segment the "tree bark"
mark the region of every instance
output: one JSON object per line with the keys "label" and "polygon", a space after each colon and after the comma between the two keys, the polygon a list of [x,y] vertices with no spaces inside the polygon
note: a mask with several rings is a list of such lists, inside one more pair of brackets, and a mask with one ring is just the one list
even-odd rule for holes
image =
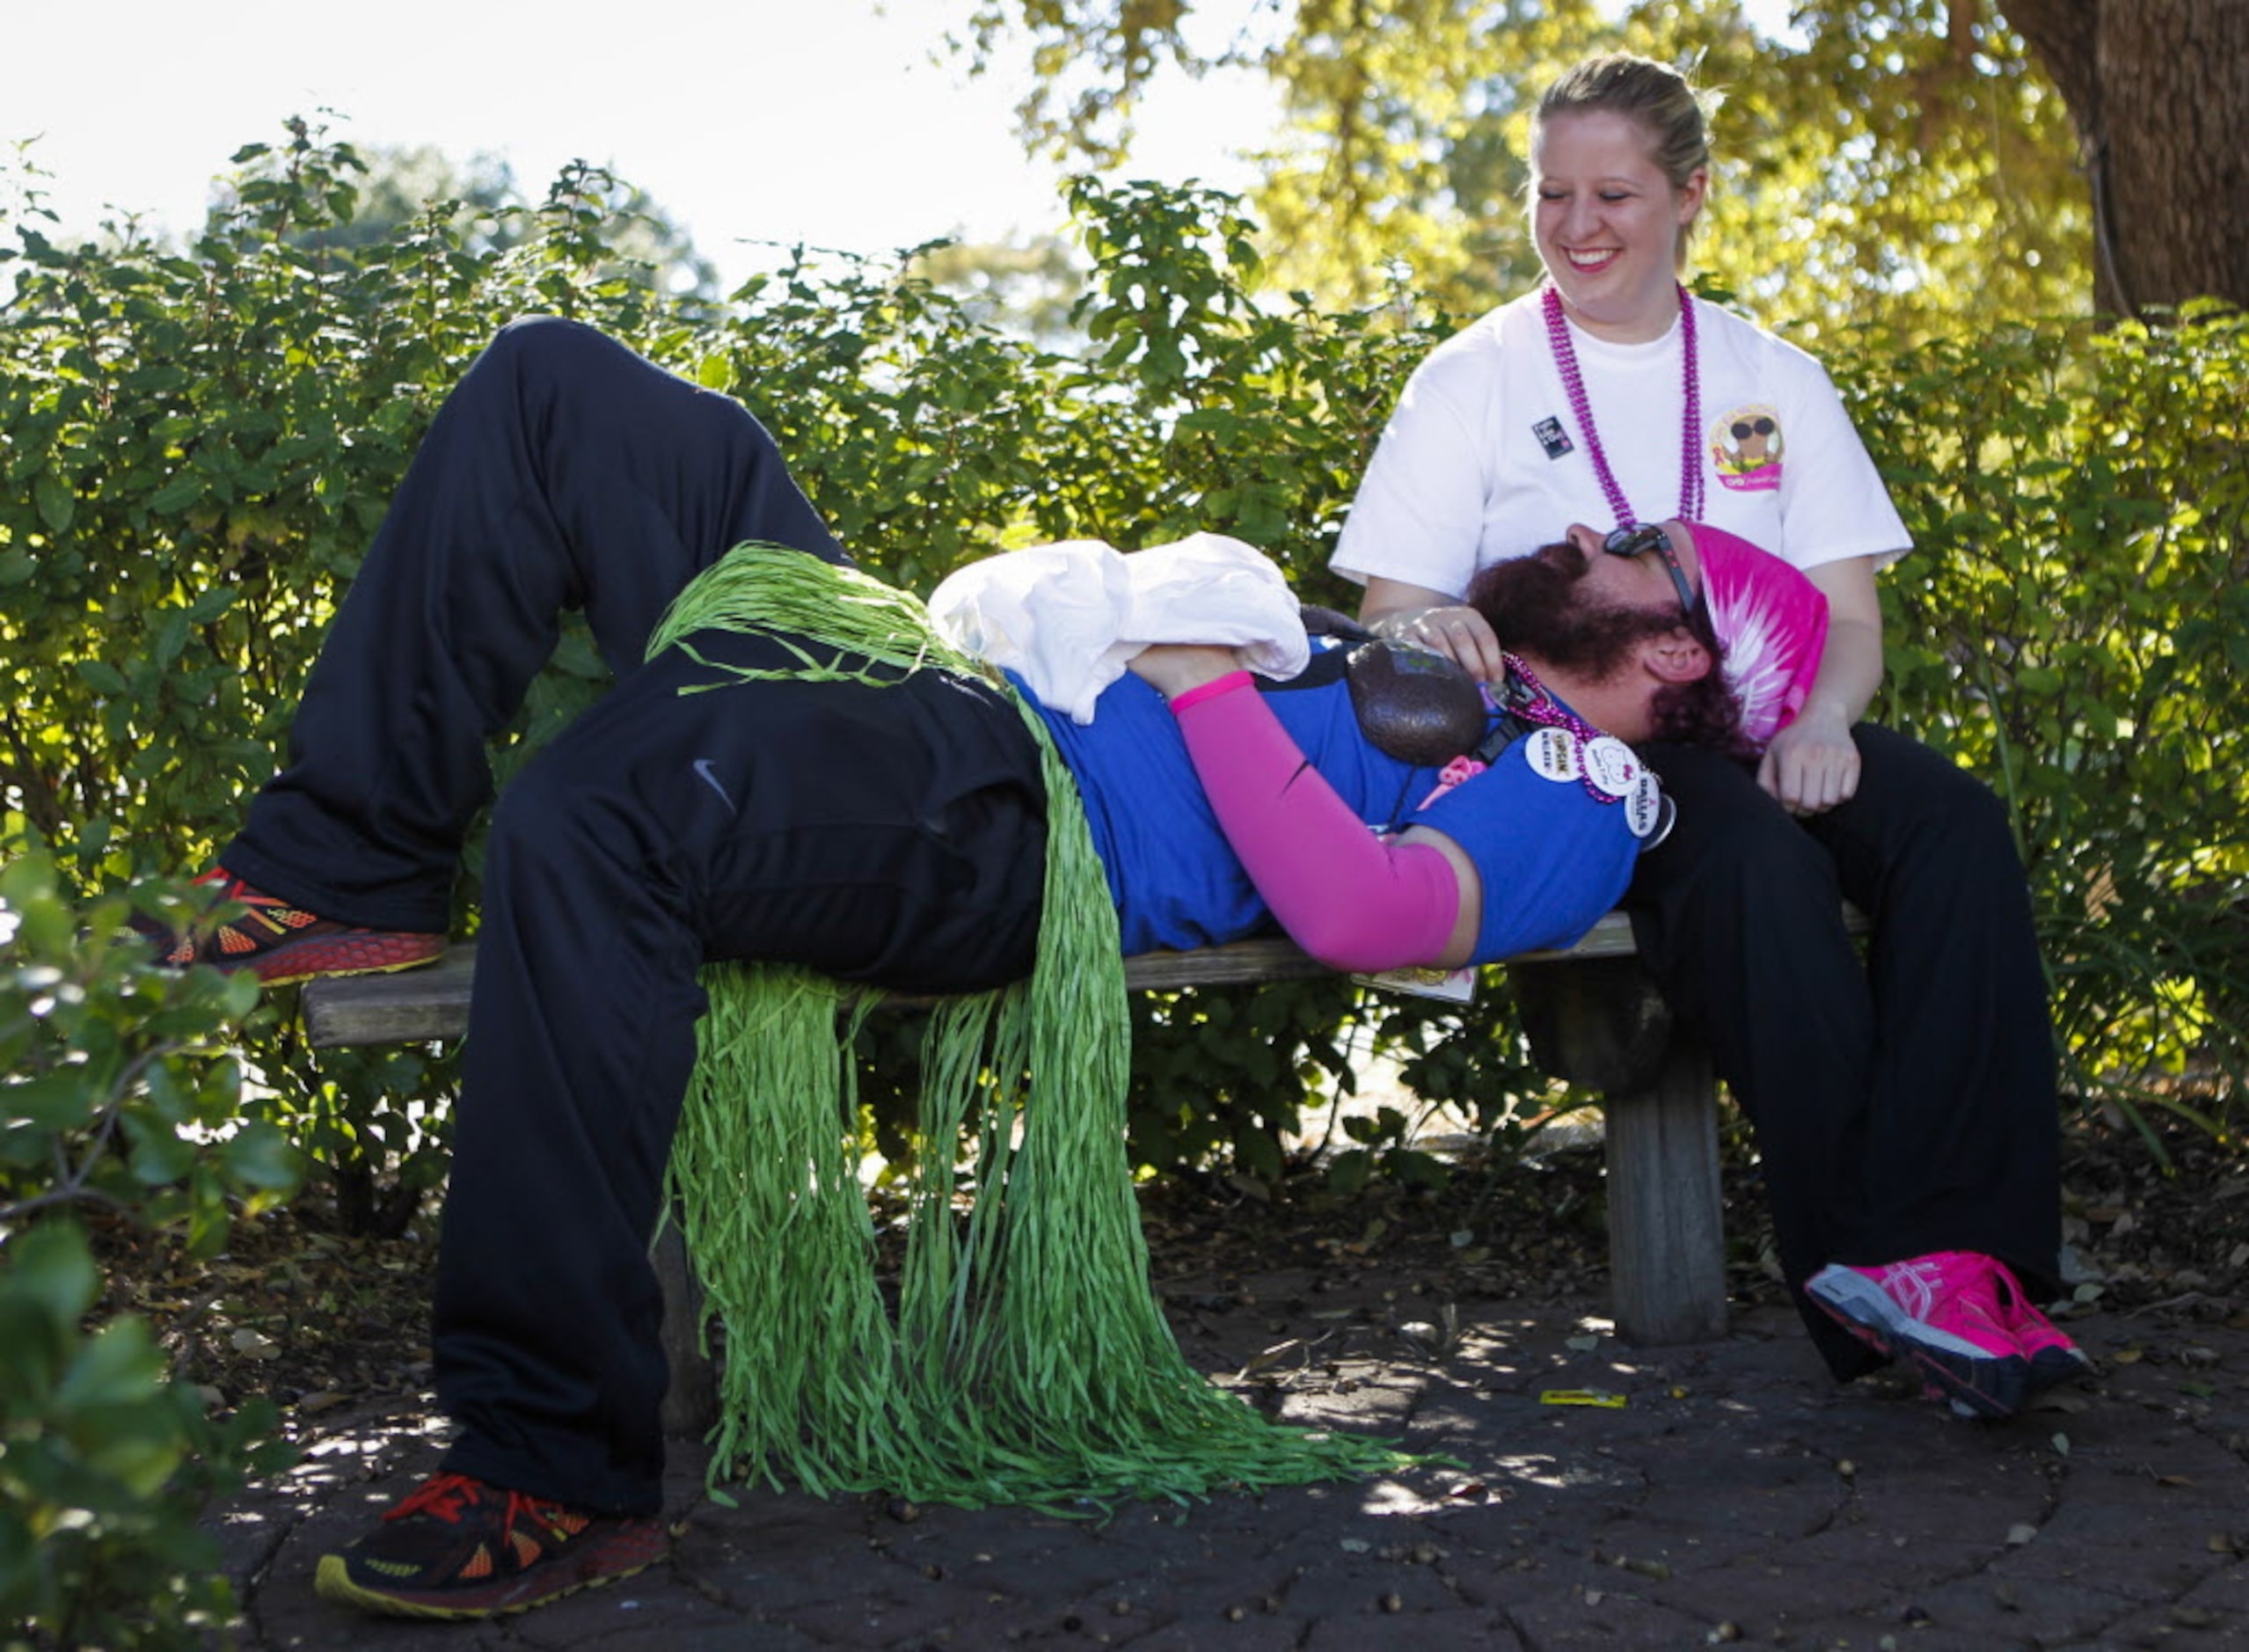
{"label": "tree bark", "polygon": [[2096,308],[2106,313],[2127,317],[2208,295],[2249,305],[2249,4],[2243,0],[1998,0],[2007,21],[2027,42],[2069,108],[2092,195]]}

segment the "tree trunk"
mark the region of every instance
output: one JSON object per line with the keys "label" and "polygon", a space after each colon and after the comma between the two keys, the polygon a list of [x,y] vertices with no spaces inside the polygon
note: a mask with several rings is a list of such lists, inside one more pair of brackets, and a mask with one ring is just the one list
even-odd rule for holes
{"label": "tree trunk", "polygon": [[2205,295],[2249,305],[2249,0],[1998,0],[2008,23],[2025,39],[2063,97],[2078,137],[2091,189],[2095,235],[2095,304],[2104,313],[2126,317]]}

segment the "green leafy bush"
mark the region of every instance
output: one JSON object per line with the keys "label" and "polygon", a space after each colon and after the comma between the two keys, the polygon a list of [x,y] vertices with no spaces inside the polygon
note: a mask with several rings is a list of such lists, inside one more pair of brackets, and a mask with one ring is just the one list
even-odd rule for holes
{"label": "green leafy bush", "polygon": [[111,939],[128,903],[111,897],[82,913],[62,895],[50,865],[27,855],[0,869],[0,1626],[55,1646],[168,1647],[228,1621],[233,1605],[212,1539],[195,1524],[209,1496],[282,1459],[271,1407],[261,1403],[215,1420],[191,1385],[172,1379],[146,1321],[128,1313],[90,1326],[104,1283],[84,1221],[142,1223],[178,1229],[191,1254],[212,1255],[223,1246],[235,1210],[283,1198],[299,1181],[298,1154],[271,1122],[241,1120],[239,1065],[227,1046],[258,1000],[254,984],[206,971],[164,973]]}
{"label": "green leafy bush", "polygon": [[[303,231],[349,210],[349,153],[294,128],[259,185],[182,257],[141,244],[63,250],[18,215],[14,302],[0,311],[0,799],[85,890],[203,864],[276,760],[296,686],[429,413],[492,331],[529,310],[584,318],[702,384],[741,397],[773,428],[807,489],[866,566],[923,591],[966,559],[1035,540],[1089,534],[1131,546],[1201,528],[1233,533],[1274,553],[1313,601],[1355,601],[1325,569],[1334,530],[1405,372],[1457,318],[1416,312],[1408,297],[1341,316],[1260,292],[1252,228],[1231,199],[1204,190],[1081,182],[1071,194],[1093,265],[1077,314],[1086,347],[1059,354],[1003,333],[899,264],[803,254],[711,306],[665,296],[611,254],[613,182],[576,168],[504,238],[464,242],[446,202],[391,240],[354,252],[307,250]],[[1902,352],[1873,340],[1826,346],[1922,546],[1886,583],[1895,654],[1886,713],[2000,782],[2015,808],[2055,969],[2063,1033],[2086,1082],[2123,1097],[2160,1095],[2221,1122],[2240,1085],[2241,772],[2216,670],[2240,646],[2239,318],[2209,315],[2158,333],[2034,326]],[[1425,1080],[1488,1126],[1535,1080],[1502,992],[1464,1012],[1365,1001],[1319,982],[1147,1007],[1135,1145],[1150,1165],[1228,1152],[1260,1162],[1305,1096],[1340,1084],[1372,1044],[1399,1046]],[[438,1050],[311,1053],[280,1016],[246,1048],[267,1115],[315,1155],[349,1214],[395,1228],[442,1169],[452,1056]],[[603,688],[593,650],[573,632],[496,758],[500,775]],[[461,927],[474,924],[475,845],[461,886]]]}
{"label": "green leafy bush", "polygon": [[2165,328],[2005,327],[1895,355],[1876,347],[1847,354],[1846,388],[1920,549],[1883,581],[1890,648],[1887,715],[1950,749],[2006,797],[2029,870],[2053,982],[2058,1034],[2081,1093],[2167,1107],[2212,1129],[2229,1128],[2249,1063],[2249,748],[2238,683],[2249,654],[2249,322],[2238,312],[2203,308]]}

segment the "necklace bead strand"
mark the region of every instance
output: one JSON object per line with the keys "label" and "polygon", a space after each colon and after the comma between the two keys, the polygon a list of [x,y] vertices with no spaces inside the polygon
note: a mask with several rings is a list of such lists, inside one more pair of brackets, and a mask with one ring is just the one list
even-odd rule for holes
{"label": "necklace bead strand", "polygon": [[[1563,705],[1551,692],[1525,662],[1510,653],[1501,654],[1507,674],[1501,701],[1501,708],[1524,724],[1538,727],[1560,729],[1574,737],[1581,752],[1595,741],[1612,738]],[[1622,794],[1604,789],[1595,780],[1588,766],[1579,777],[1585,793],[1596,802],[1608,805],[1622,801]]]}
{"label": "necklace bead strand", "polygon": [[[1552,355],[1574,416],[1601,487],[1620,528],[1636,527],[1640,523],[1610,469],[1591,410],[1559,289],[1549,285],[1541,303]],[[1699,451],[1700,407],[1697,324],[1691,298],[1682,283],[1676,289],[1680,306],[1683,353],[1683,404],[1680,519],[1691,522],[1700,520],[1704,496],[1704,479]]]}

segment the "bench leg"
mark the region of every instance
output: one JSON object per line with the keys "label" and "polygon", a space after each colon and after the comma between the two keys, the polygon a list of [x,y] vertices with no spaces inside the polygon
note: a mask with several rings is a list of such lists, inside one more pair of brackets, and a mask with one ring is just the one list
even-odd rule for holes
{"label": "bench leg", "polygon": [[1549,1072],[1604,1096],[1611,1283],[1618,1334],[1630,1342],[1659,1346],[1716,1340],[1725,1333],[1724,1244],[1716,1133],[1716,1081],[1707,1052],[1680,1033],[1649,976],[1633,956],[1517,964],[1508,972],[1534,1054]]}
{"label": "bench leg", "polygon": [[704,1294],[688,1253],[682,1228],[676,1220],[665,1224],[651,1252],[663,1292],[662,1343],[669,1368],[669,1385],[660,1413],[664,1434],[673,1437],[702,1437],[718,1421],[719,1405],[716,1376],[711,1360],[703,1353],[701,1335],[704,1315]]}
{"label": "bench leg", "polygon": [[1723,1222],[1716,1122],[1715,1079],[1706,1051],[1675,1037],[1651,1087],[1609,1100],[1604,1109],[1612,1297],[1619,1336],[1632,1344],[1661,1346],[1719,1340],[1727,1331]]}

